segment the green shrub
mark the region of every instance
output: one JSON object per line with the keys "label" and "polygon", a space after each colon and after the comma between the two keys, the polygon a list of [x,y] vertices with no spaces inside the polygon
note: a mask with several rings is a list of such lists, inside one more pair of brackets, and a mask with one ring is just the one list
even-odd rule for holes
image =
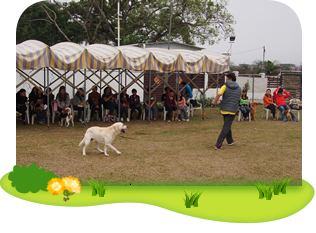
{"label": "green shrub", "polygon": [[16,188],[17,191],[21,193],[27,193],[29,192],[36,193],[41,190],[43,191],[47,191],[47,186],[49,181],[53,178],[57,178],[59,177],[54,174],[54,172],[50,171],[45,172],[44,168],[39,169],[37,165],[36,164],[31,164],[28,168],[25,164],[21,168],[19,165],[15,165],[12,172],[10,172],[8,178],[11,182],[11,186]]}
{"label": "green shrub", "polygon": [[202,193],[198,191],[194,193],[193,191],[190,196],[189,194],[187,194],[184,190],[185,195],[185,199],[184,197],[183,199],[185,203],[186,208],[191,208],[192,204],[194,207],[198,207],[198,201]]}

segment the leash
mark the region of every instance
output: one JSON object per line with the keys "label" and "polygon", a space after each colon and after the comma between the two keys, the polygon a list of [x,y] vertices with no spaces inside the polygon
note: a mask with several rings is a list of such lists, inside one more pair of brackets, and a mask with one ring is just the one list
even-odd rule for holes
{"label": "leash", "polygon": [[[133,138],[122,136],[117,136],[119,137],[127,139],[136,140],[146,141],[159,142],[170,142],[172,141],[162,140],[158,140],[160,141],[154,140],[149,140],[139,139]],[[171,140],[174,141],[179,141],[183,139],[179,139],[177,140]]]}

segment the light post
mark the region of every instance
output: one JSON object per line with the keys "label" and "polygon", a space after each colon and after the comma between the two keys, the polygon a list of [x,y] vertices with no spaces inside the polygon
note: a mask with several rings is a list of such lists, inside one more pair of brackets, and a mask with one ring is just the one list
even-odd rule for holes
{"label": "light post", "polygon": [[170,10],[170,16],[169,27],[168,42],[168,50],[170,50],[170,44],[171,30],[172,22],[173,6],[174,2],[173,1],[171,7],[164,7],[160,10],[162,11],[166,11]]}

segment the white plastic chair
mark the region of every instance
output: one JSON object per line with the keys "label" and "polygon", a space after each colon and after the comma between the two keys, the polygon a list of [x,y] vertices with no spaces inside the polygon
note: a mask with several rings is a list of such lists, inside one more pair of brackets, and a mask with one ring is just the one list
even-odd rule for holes
{"label": "white plastic chair", "polygon": [[[300,120],[300,112],[301,110],[292,109],[293,115],[295,111],[296,113],[297,111],[297,120]],[[281,111],[278,109],[277,110],[277,118],[278,120],[280,115],[282,117]]]}
{"label": "white plastic chair", "polygon": [[[240,109],[239,108],[238,121],[240,121],[243,114],[242,113]],[[250,122],[251,120],[251,114],[249,111],[249,116],[248,117]]]}
{"label": "white plastic chair", "polygon": [[270,111],[271,113],[271,110],[267,108],[263,108],[262,117],[263,118],[264,118],[264,114],[266,114],[266,120],[268,120],[269,114]]}

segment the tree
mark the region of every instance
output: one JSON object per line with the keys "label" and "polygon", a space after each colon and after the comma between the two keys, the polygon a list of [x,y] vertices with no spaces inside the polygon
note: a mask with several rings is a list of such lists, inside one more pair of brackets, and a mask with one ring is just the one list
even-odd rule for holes
{"label": "tree", "polygon": [[[44,1],[36,3],[27,8],[22,14],[18,22],[16,33],[16,42],[17,44],[21,43],[26,40],[35,39],[43,42],[48,45],[53,45],[57,43],[62,42],[66,40],[65,35],[67,35],[68,40],[76,43],[80,43],[84,38],[82,35],[82,30],[77,25],[70,21],[69,16],[60,11],[56,5]],[[58,28],[62,28],[62,32],[58,29]]]}
{"label": "tree", "polygon": [[[171,41],[182,42],[193,45],[197,42],[203,44],[213,44],[221,40],[229,37],[233,32],[232,24],[234,24],[234,17],[226,10],[227,0],[217,0],[213,1],[205,0],[174,0],[162,0],[158,1],[150,0],[120,0],[121,30],[121,44],[143,43],[150,42],[168,41],[169,23],[170,12],[164,12],[160,10],[164,7],[173,7],[171,34]],[[84,0],[60,3],[55,0],[53,4],[45,3],[48,8],[36,6],[37,8],[32,10],[33,14],[23,13],[20,20],[26,18],[27,20],[20,24],[19,31],[17,31],[17,38],[26,38],[26,34],[20,33],[33,25],[38,24],[41,29],[49,26],[50,30],[55,27],[54,33],[65,41],[69,40],[76,43],[85,41],[87,44],[100,43],[117,45],[117,30],[117,0]],[[72,34],[73,30],[79,32],[78,36]],[[36,37],[36,32],[31,34]],[[39,37],[34,39],[42,40]]]}
{"label": "tree", "polygon": [[276,64],[277,61],[271,62],[273,61],[268,60],[266,64],[265,65],[265,69],[264,69],[266,74],[278,74],[279,72],[280,67],[277,65]]}

